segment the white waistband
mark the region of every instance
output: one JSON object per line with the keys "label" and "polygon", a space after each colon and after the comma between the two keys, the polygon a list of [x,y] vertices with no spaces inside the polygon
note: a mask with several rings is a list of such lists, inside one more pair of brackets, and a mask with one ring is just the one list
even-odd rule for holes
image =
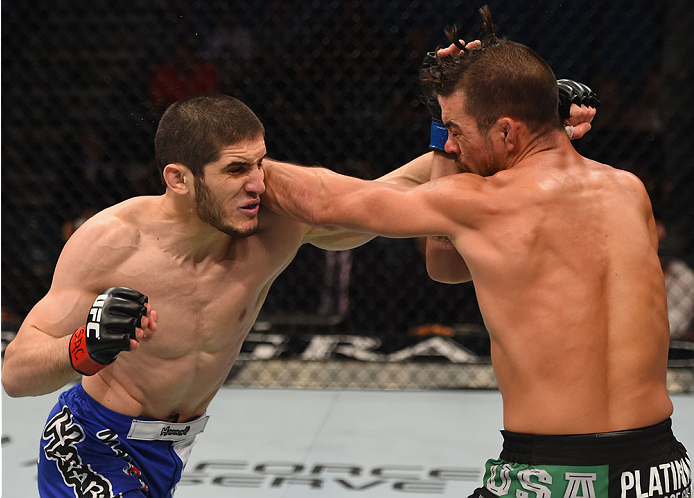
{"label": "white waistband", "polygon": [[161,421],[147,421],[135,419],[133,420],[127,437],[128,439],[145,440],[179,441],[194,436],[203,432],[210,416],[206,415],[188,422],[180,423],[172,423]]}

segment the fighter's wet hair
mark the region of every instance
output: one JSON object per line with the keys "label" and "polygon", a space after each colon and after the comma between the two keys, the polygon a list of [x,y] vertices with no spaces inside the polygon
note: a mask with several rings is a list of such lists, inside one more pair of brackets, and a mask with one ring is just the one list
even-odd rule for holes
{"label": "fighter's wet hair", "polygon": [[205,165],[218,159],[221,151],[224,147],[265,136],[264,126],[250,108],[236,98],[221,94],[207,94],[196,95],[179,100],[167,109],[160,120],[155,138],[155,157],[161,173],[167,164],[180,163],[188,167],[196,178],[203,178]]}
{"label": "fighter's wet hair", "polygon": [[[433,82],[438,95],[448,96],[457,91],[463,91],[466,97],[466,112],[476,120],[480,132],[487,132],[500,117],[507,116],[525,122],[533,132],[546,128],[557,128],[561,126],[558,111],[558,94],[556,78],[548,64],[537,54],[527,46],[497,37],[489,8],[486,4],[480,11],[486,33],[479,48],[461,51],[457,56],[437,57],[438,65],[421,74],[422,80]],[[459,46],[458,28],[446,28],[447,38]]]}

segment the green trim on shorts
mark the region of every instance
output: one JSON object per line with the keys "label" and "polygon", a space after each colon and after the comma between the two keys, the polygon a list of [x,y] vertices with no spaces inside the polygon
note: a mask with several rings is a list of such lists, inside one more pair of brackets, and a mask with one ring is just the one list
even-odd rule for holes
{"label": "green trim on shorts", "polygon": [[543,498],[556,497],[569,498],[590,497],[608,497],[609,475],[609,465],[591,466],[533,465],[512,463],[499,459],[487,461],[485,465],[484,486],[498,496],[502,497],[507,496],[517,498]]}

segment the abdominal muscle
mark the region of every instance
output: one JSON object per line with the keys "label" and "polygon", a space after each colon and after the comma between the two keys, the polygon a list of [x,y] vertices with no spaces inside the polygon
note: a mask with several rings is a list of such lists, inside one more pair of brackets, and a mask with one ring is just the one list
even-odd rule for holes
{"label": "abdominal muscle", "polygon": [[83,378],[82,383],[85,390],[90,396],[110,410],[129,416],[151,418],[162,420],[182,422],[198,418],[205,413],[209,404],[225,381],[232,366],[238,355],[247,330],[243,330],[235,344],[214,352],[208,352],[193,349],[175,357],[165,357],[151,355],[147,345],[142,345],[137,351],[121,353],[115,362],[95,375]]}

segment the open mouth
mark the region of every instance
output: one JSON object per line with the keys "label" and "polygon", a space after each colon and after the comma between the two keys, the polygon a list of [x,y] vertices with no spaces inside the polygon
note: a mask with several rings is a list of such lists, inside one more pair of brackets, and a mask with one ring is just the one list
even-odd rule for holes
{"label": "open mouth", "polygon": [[253,202],[255,203],[251,203],[241,206],[240,209],[241,210],[246,212],[248,216],[256,216],[259,210],[259,207],[260,203],[258,202]]}

